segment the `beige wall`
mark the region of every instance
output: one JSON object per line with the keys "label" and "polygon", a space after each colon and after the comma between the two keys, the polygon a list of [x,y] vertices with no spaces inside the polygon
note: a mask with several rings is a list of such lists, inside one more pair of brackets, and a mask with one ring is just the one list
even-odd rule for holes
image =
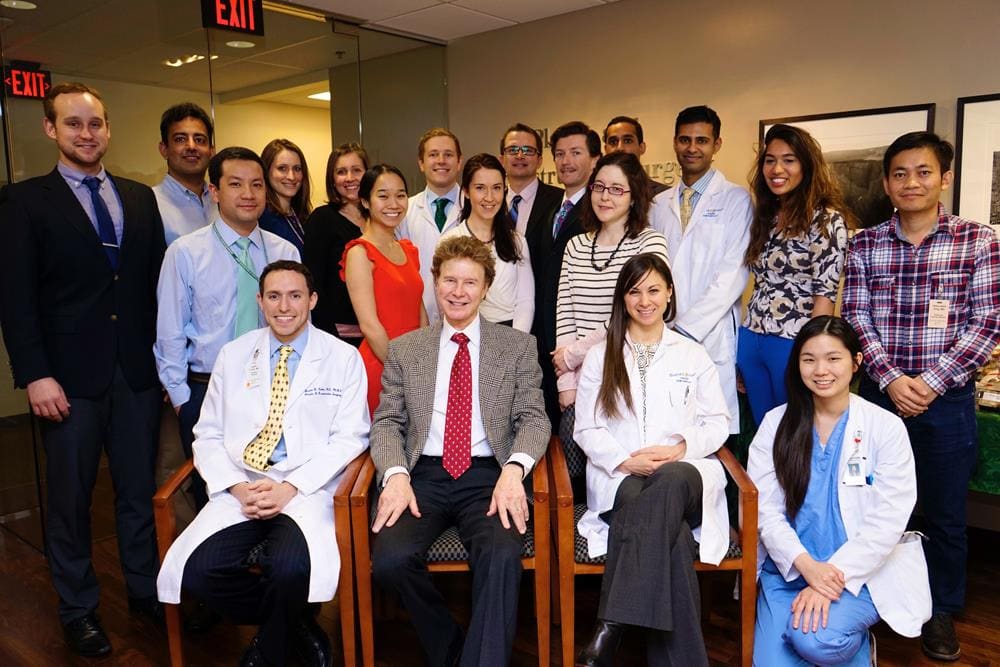
{"label": "beige wall", "polygon": [[646,163],[673,162],[671,139],[675,114],[686,105],[708,104],[717,110],[723,121],[724,146],[716,163],[731,179],[742,183],[752,162],[759,119],[931,102],[937,103],[936,131],[954,139],[956,97],[1000,92],[1000,51],[996,47],[996,32],[1000,22],[1000,4],[994,0],[957,0],[947,3],[929,0],[841,0],[837,2],[776,3],[765,0],[717,0],[707,3],[683,3],[658,0],[622,0],[616,3],[459,40],[448,46],[449,124],[462,140],[466,154],[496,150],[500,132],[515,120],[551,130],[566,120],[581,119],[599,131],[616,114],[638,115],[646,130]]}

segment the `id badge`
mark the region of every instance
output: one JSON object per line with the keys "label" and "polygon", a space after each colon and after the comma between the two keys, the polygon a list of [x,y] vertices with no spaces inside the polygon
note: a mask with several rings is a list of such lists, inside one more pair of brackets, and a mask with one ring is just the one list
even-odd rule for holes
{"label": "id badge", "polygon": [[261,380],[260,366],[256,360],[248,364],[246,371],[246,379],[245,386],[249,389],[259,387]]}
{"label": "id badge", "polygon": [[948,323],[948,317],[950,301],[946,299],[931,299],[929,303],[927,327],[933,329],[942,329],[947,327]]}
{"label": "id badge", "polygon": [[859,456],[852,456],[847,463],[842,482],[845,486],[864,486],[866,482],[864,470],[864,459]]}

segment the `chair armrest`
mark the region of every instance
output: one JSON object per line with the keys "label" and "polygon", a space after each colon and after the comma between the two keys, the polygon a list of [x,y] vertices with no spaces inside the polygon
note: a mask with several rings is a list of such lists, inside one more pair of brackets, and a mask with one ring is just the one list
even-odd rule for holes
{"label": "chair armrest", "polygon": [[573,493],[565,454],[558,436],[553,436],[547,452],[551,469],[551,475],[557,507],[573,507]]}
{"label": "chair armrest", "polygon": [[758,490],[744,468],[728,448],[722,447],[717,453],[718,458],[737,485],[739,492],[739,524],[741,529],[740,542],[744,554],[755,558],[757,545],[758,517],[757,503],[758,499]]}
{"label": "chair armrest", "polygon": [[355,481],[350,494],[350,502],[352,506],[367,506],[369,499],[369,493],[375,474],[375,466],[370,454],[366,452],[364,458],[360,471]]}
{"label": "chair armrest", "polygon": [[342,478],[335,491],[334,496],[334,506],[349,506],[351,493],[366,459],[369,455],[366,450],[360,454],[347,465],[343,472]]}
{"label": "chair armrest", "polygon": [[750,494],[754,497],[758,496],[756,487],[746,471],[733,454],[727,447],[723,446],[716,453],[717,457],[736,484],[740,492],[741,500],[745,494]]}
{"label": "chair armrest", "polygon": [[536,463],[532,472],[532,491],[535,504],[541,503],[548,504],[549,500],[549,483],[548,460],[548,452],[554,447],[560,447],[556,437],[551,437],[546,452]]}
{"label": "chair armrest", "polygon": [[173,497],[184,482],[194,472],[194,464],[192,459],[188,459],[157,490],[153,497],[154,524],[156,533],[160,561],[163,561],[169,548],[176,537],[176,515],[173,503]]}

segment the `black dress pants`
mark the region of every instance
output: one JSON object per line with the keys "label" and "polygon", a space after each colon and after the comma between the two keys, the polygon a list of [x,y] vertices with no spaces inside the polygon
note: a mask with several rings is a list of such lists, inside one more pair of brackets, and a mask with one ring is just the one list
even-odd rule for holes
{"label": "black dress pants", "polygon": [[[200,417],[201,410],[207,391],[207,383],[189,380],[190,396],[188,401],[182,405],[178,413],[179,433],[182,446],[185,457],[189,459],[193,457],[193,444],[194,440],[193,429]],[[191,491],[196,508],[199,511],[209,502],[205,483],[198,471],[194,470],[191,476]]]}
{"label": "black dress pants", "polygon": [[517,606],[522,568],[523,537],[514,528],[504,529],[497,515],[485,516],[501,469],[494,458],[473,458],[471,467],[456,480],[443,468],[440,457],[421,457],[411,473],[411,482],[421,515],[418,519],[405,510],[394,526],[383,528],[375,538],[373,553],[373,577],[382,588],[397,591],[410,615],[430,665],[445,665],[461,636],[461,630],[447,609],[444,598],[433,584],[426,565],[426,552],[435,539],[449,526],[456,524],[460,538],[468,552],[473,581],[472,616],[462,650],[461,666],[466,667],[509,666],[516,627]]}
{"label": "black dress pants", "polygon": [[[311,563],[305,538],[295,521],[286,515],[280,514],[270,519],[244,521],[219,531],[207,539],[194,550],[185,565],[182,582],[182,587],[236,624],[259,625],[258,648],[270,665],[285,665],[289,633],[307,610]],[[257,564],[261,570],[260,574],[250,571],[246,560],[252,549],[263,542],[264,546]]]}
{"label": "black dress pants", "polygon": [[135,392],[128,384],[120,368],[116,368],[111,385],[103,396],[95,398],[68,397],[71,413],[61,423],[42,420],[42,438],[46,454],[47,498],[46,533],[49,564],[54,585],[59,596],[59,619],[64,625],[95,610],[99,600],[99,585],[92,565],[90,508],[102,450],[106,452],[115,494],[115,516],[119,556],[128,594],[132,598],[148,598],[156,595],[157,555],[151,498],[156,491],[154,473],[158,437],[161,394],[159,386]]}

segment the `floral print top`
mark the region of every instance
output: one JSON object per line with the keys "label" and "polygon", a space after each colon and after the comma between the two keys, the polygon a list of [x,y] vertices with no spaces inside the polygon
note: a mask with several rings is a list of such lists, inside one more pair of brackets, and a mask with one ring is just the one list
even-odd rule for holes
{"label": "floral print top", "polygon": [[743,325],[755,333],[776,335],[785,338],[794,338],[811,316],[814,296],[823,296],[835,302],[844,265],[847,242],[847,227],[843,216],[839,211],[829,210],[825,237],[821,231],[821,212],[817,210],[808,233],[790,238],[781,238],[774,225],[763,251],[750,267],[755,283]]}

